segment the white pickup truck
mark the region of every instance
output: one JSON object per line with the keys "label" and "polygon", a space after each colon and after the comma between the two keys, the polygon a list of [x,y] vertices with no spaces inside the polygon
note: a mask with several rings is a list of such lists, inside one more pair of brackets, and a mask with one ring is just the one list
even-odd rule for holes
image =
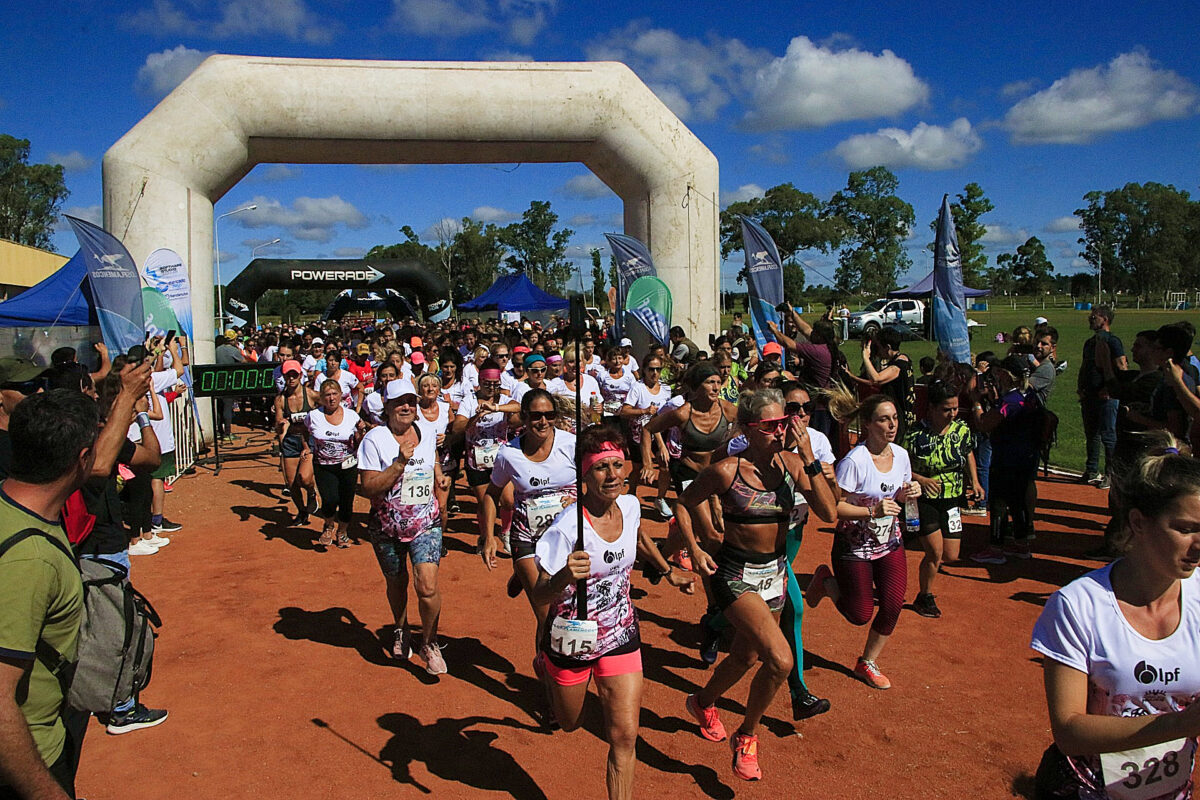
{"label": "white pickup truck", "polygon": [[875,333],[887,323],[900,321],[907,324],[920,331],[924,320],[925,306],[922,301],[910,299],[885,299],[874,300],[861,311],[851,313],[848,318],[848,334],[854,336],[864,333]]}

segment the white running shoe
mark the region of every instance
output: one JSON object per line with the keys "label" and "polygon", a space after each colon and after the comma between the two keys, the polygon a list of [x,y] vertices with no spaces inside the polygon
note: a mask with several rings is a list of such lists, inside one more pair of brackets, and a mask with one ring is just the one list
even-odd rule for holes
{"label": "white running shoe", "polygon": [[158,547],[153,544],[148,540],[140,539],[128,548],[128,552],[130,556],[139,555],[151,555],[158,552]]}
{"label": "white running shoe", "polygon": [[669,519],[674,515],[670,507],[667,503],[664,498],[656,498],[655,503],[655,508],[664,520]]}
{"label": "white running shoe", "polygon": [[156,547],[160,548],[170,544],[171,540],[169,537],[160,536],[156,532],[151,538],[143,540],[148,542]]}

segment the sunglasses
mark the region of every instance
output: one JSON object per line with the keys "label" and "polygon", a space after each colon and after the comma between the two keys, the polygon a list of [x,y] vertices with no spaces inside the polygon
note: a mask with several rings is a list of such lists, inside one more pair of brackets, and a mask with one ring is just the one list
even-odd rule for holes
{"label": "sunglasses", "polygon": [[414,406],[418,405],[418,399],[415,395],[407,394],[390,401],[399,406]]}
{"label": "sunglasses", "polygon": [[501,386],[500,382],[496,381],[481,381],[479,385],[482,387],[493,388],[497,388]]}
{"label": "sunglasses", "polygon": [[785,405],[785,414],[788,416],[810,415],[816,409],[816,403],[812,401],[804,403],[794,402],[790,402]]}
{"label": "sunglasses", "polygon": [[789,417],[785,417],[766,419],[760,420],[750,424],[760,432],[764,434],[781,433],[785,430],[789,422]]}
{"label": "sunglasses", "polygon": [[558,415],[557,410],[553,410],[549,411],[529,411],[527,415],[530,421],[533,422],[542,420],[553,421],[557,419]]}
{"label": "sunglasses", "polygon": [[536,374],[541,374],[547,371],[546,367],[529,367],[531,368],[526,368],[529,373]]}
{"label": "sunglasses", "polygon": [[510,358],[509,353],[498,353],[493,356],[497,359],[506,359]]}
{"label": "sunglasses", "polygon": [[653,367],[647,366],[643,367],[643,371],[650,371],[657,372],[661,371],[662,367]]}
{"label": "sunglasses", "polygon": [[11,382],[0,384],[0,389],[8,391],[15,391],[23,395],[28,396],[36,393],[45,387],[46,383],[45,379],[41,377],[22,382]]}

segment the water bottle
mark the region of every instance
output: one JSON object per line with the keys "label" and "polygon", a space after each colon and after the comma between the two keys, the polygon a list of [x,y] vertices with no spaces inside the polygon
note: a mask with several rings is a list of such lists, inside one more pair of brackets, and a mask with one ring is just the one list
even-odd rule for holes
{"label": "water bottle", "polygon": [[904,510],[906,531],[911,534],[918,534],[920,529],[919,508],[918,501],[915,497],[905,501]]}

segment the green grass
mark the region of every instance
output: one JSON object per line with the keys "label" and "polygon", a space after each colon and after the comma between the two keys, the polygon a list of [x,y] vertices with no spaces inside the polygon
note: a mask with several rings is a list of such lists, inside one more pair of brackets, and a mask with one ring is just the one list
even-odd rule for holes
{"label": "green grass", "polygon": [[[1078,366],[1084,342],[1091,334],[1087,324],[1087,311],[1077,311],[1069,307],[1048,307],[1044,311],[1039,308],[1000,309],[984,312],[970,312],[967,316],[985,326],[973,329],[972,353],[994,350],[1002,357],[1009,345],[995,343],[994,336],[999,332],[1010,334],[1019,324],[1033,327],[1036,316],[1046,316],[1059,333],[1058,358],[1068,362],[1068,369],[1057,378],[1048,406],[1059,416],[1058,443],[1052,454],[1052,463],[1065,469],[1082,471],[1085,459],[1085,446],[1078,401],[1075,391]],[[1137,331],[1157,327],[1187,318],[1200,328],[1200,311],[1164,311],[1160,309],[1136,309],[1118,308],[1112,329],[1128,349]],[[901,348],[912,360],[915,366],[921,357],[935,355],[937,347],[934,342],[905,342]],[[861,364],[861,349],[854,341],[842,348],[853,370],[857,371]],[[805,318],[812,321],[819,315],[804,314]],[[731,315],[722,321],[725,326],[732,319]]]}

